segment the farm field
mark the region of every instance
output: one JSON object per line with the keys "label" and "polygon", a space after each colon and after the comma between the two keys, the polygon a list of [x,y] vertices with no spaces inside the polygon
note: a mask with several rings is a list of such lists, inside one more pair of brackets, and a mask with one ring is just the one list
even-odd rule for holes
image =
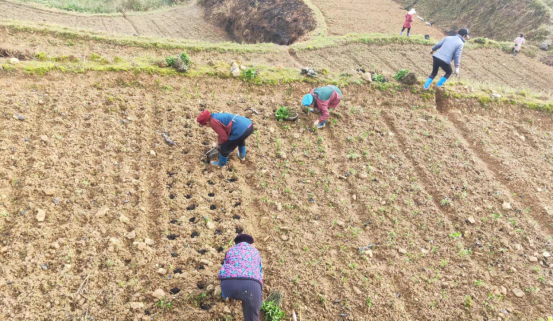
{"label": "farm field", "polygon": [[6,1],[0,1],[0,20],[14,20],[63,26],[64,27],[114,35],[141,36],[167,38],[181,38],[214,42],[231,41],[224,30],[204,20],[203,15],[203,9],[193,0],[188,5],[147,13],[143,13],[107,15],[93,15],[70,13],[65,11],[44,9],[33,7],[18,3]]}
{"label": "farm field", "polygon": [[[0,320],[243,320],[240,302],[222,300],[217,272],[237,233],[251,233],[263,260],[264,298],[278,289],[285,295],[281,307],[289,320],[328,320],[545,320],[553,315],[553,183],[553,106],[551,87],[553,68],[528,55],[509,56],[502,43],[468,44],[463,53],[462,76],[450,79],[444,90],[421,91],[421,83],[431,70],[430,47],[443,31],[415,20],[415,29],[431,34],[433,39],[397,37],[405,11],[392,1],[344,2],[340,6],[325,0],[307,1],[324,15],[315,32],[291,46],[231,43],[227,32],[204,21],[202,10],[196,3],[146,14],[119,16],[73,15],[0,0],[0,222]],[[206,108],[213,112],[229,112],[251,118],[256,130],[247,140],[247,159],[241,162],[233,152],[225,168],[208,165],[204,154],[216,140],[214,131],[197,125],[196,116]],[[340,86],[344,97],[323,130],[312,129],[317,115],[305,113],[298,101],[312,88],[330,83]],[[192,61],[185,74],[168,67],[166,58],[178,56],[186,51]],[[283,105],[299,115],[296,121],[277,122],[274,112]],[[409,86],[393,78],[403,68],[415,73],[417,82]],[[299,72],[306,65],[318,71],[318,78],[308,78]],[[234,62],[242,68],[238,77],[230,72]],[[177,143],[168,145],[163,135]],[[45,24],[26,24],[27,19]]]}

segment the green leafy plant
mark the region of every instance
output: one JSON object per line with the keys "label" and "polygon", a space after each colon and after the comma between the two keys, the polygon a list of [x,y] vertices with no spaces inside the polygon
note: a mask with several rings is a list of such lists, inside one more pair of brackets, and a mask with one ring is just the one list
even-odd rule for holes
{"label": "green leafy plant", "polygon": [[247,80],[253,81],[257,75],[257,70],[254,68],[249,68],[242,71],[242,77]]}
{"label": "green leafy plant", "polygon": [[401,70],[400,70],[392,77],[398,81],[401,81],[410,71],[411,70],[403,69]]}
{"label": "green leafy plant", "polygon": [[186,52],[182,52],[184,53],[181,53],[180,58],[185,64],[187,66],[189,66],[191,62],[191,60],[187,53]]}
{"label": "green leafy plant", "polygon": [[172,66],[174,64],[175,58],[173,57],[170,57],[166,58],[166,61],[169,66]]}
{"label": "green leafy plant", "polygon": [[289,108],[287,107],[281,106],[283,107],[279,107],[275,114],[278,121],[282,121],[288,118],[289,116]]}
{"label": "green leafy plant", "polygon": [[375,74],[373,77],[373,81],[379,83],[384,83],[385,81],[385,79],[383,75],[379,74]]}
{"label": "green leafy plant", "polygon": [[264,302],[263,302],[261,307],[261,311],[263,311],[265,315],[265,320],[270,321],[279,321],[284,319],[285,317],[285,313],[272,301],[266,301]]}
{"label": "green leafy plant", "polygon": [[157,307],[163,310],[167,310],[172,308],[172,306],[173,302],[167,302],[165,297],[164,297],[156,303]]}

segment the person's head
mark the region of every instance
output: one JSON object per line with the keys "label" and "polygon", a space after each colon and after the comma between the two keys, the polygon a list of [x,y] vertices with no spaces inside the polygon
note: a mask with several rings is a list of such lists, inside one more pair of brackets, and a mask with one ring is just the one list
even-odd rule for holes
{"label": "person's head", "polygon": [[408,14],[412,15],[416,13],[416,11],[413,7],[408,13]]}
{"label": "person's head", "polygon": [[235,244],[240,244],[238,243],[246,242],[249,244],[253,244],[254,242],[254,241],[253,237],[247,234],[238,234],[240,235],[236,236],[234,240]]}
{"label": "person's head", "polygon": [[197,122],[202,126],[206,126],[207,124],[208,128],[210,126],[210,122],[209,122],[211,115],[211,113],[206,109],[201,112],[197,118]]}
{"label": "person's head", "polygon": [[522,37],[523,39],[524,35],[523,32],[522,34],[521,32],[520,37]]}
{"label": "person's head", "polygon": [[313,105],[314,99],[312,95],[311,94],[307,94],[303,97],[302,101],[302,105],[306,107],[309,107]]}
{"label": "person's head", "polygon": [[469,34],[469,30],[465,28],[463,28],[459,30],[458,33],[461,36],[466,40],[470,38]]}

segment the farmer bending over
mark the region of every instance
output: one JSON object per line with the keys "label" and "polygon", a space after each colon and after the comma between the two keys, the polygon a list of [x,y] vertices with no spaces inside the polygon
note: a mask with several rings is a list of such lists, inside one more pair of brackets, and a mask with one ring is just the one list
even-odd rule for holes
{"label": "farmer bending over", "polygon": [[[433,56],[433,68],[432,72],[424,85],[424,89],[426,90],[430,87],[440,68],[441,68],[447,73],[437,82],[437,87],[442,87],[452,73],[451,61],[454,60],[455,66],[455,73],[458,77],[460,65],[461,56],[465,41],[470,38],[468,30],[464,28],[459,30],[458,34],[455,36],[450,36],[445,38],[433,47],[431,53]],[[437,49],[438,51],[434,53]]]}
{"label": "farmer bending over", "polygon": [[247,234],[240,234],[234,239],[235,245],[228,250],[218,276],[221,281],[222,298],[230,298],[242,301],[243,315],[245,321],[259,321],[260,310],[262,302],[262,293],[263,275],[261,257],[257,249],[251,245],[254,241],[253,237]]}
{"label": "farmer bending over", "polygon": [[218,134],[218,141],[215,147],[219,150],[219,157],[218,162],[213,161],[210,163],[221,167],[226,165],[228,159],[228,155],[238,146],[238,158],[241,160],[245,160],[246,150],[245,140],[250,136],[253,131],[253,124],[251,120],[245,117],[228,113],[216,113],[212,114],[207,110],[203,110],[197,118],[197,122],[202,126],[206,126],[211,128]]}
{"label": "farmer bending over", "polygon": [[306,107],[310,107],[309,111],[313,112],[322,113],[318,120],[314,122],[314,126],[317,126],[319,129],[324,127],[330,115],[328,108],[336,108],[339,104],[342,97],[342,93],[339,88],[333,85],[329,85],[327,86],[318,88],[311,90],[311,92],[303,97],[302,104]]}

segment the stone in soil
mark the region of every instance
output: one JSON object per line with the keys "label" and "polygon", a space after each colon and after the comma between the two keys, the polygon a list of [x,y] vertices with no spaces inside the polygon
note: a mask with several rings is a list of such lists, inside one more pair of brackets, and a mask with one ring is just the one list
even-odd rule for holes
{"label": "stone in soil", "polygon": [[163,268],[159,268],[157,272],[157,273],[161,275],[165,275],[167,271],[165,271],[167,270]]}
{"label": "stone in soil", "polygon": [[505,202],[502,204],[502,208],[505,210],[510,210],[511,208],[511,207],[510,203]]}
{"label": "stone in soil", "polygon": [[136,310],[140,310],[144,309],[144,304],[141,302],[130,302],[129,304],[131,308],[131,309]]}
{"label": "stone in soil", "polygon": [[40,209],[37,209],[37,213],[36,218],[38,222],[43,222],[45,219],[46,214],[44,210]]}
{"label": "stone in soil", "polygon": [[124,215],[121,215],[119,218],[120,222],[123,223],[127,224],[130,223],[130,219]]}
{"label": "stone in soil", "polygon": [[538,261],[537,257],[532,256],[528,256],[530,257],[528,258],[530,262],[537,262]]}
{"label": "stone in soil", "polygon": [[126,238],[130,239],[134,239],[136,237],[136,233],[135,230],[134,230],[130,232],[125,235]]}
{"label": "stone in soil", "polygon": [[283,241],[287,241],[289,239],[287,235],[286,234],[282,234],[281,237],[281,238]]}
{"label": "stone in soil", "polygon": [[525,296],[525,293],[521,290],[517,288],[515,288],[514,287],[513,292],[515,295],[516,296],[520,298]]}
{"label": "stone in soil", "polygon": [[152,294],[152,296],[159,300],[161,300],[164,296],[165,298],[165,292],[161,289],[156,289]]}
{"label": "stone in soil", "polygon": [[467,220],[470,222],[468,223],[475,224],[476,221],[475,220],[472,216],[469,216]]}
{"label": "stone in soil", "polygon": [[151,246],[155,245],[154,244],[154,241],[152,239],[146,238],[144,242],[148,245]]}
{"label": "stone in soil", "polygon": [[214,223],[210,221],[209,220],[206,224],[206,227],[209,229],[214,229],[215,227]]}

